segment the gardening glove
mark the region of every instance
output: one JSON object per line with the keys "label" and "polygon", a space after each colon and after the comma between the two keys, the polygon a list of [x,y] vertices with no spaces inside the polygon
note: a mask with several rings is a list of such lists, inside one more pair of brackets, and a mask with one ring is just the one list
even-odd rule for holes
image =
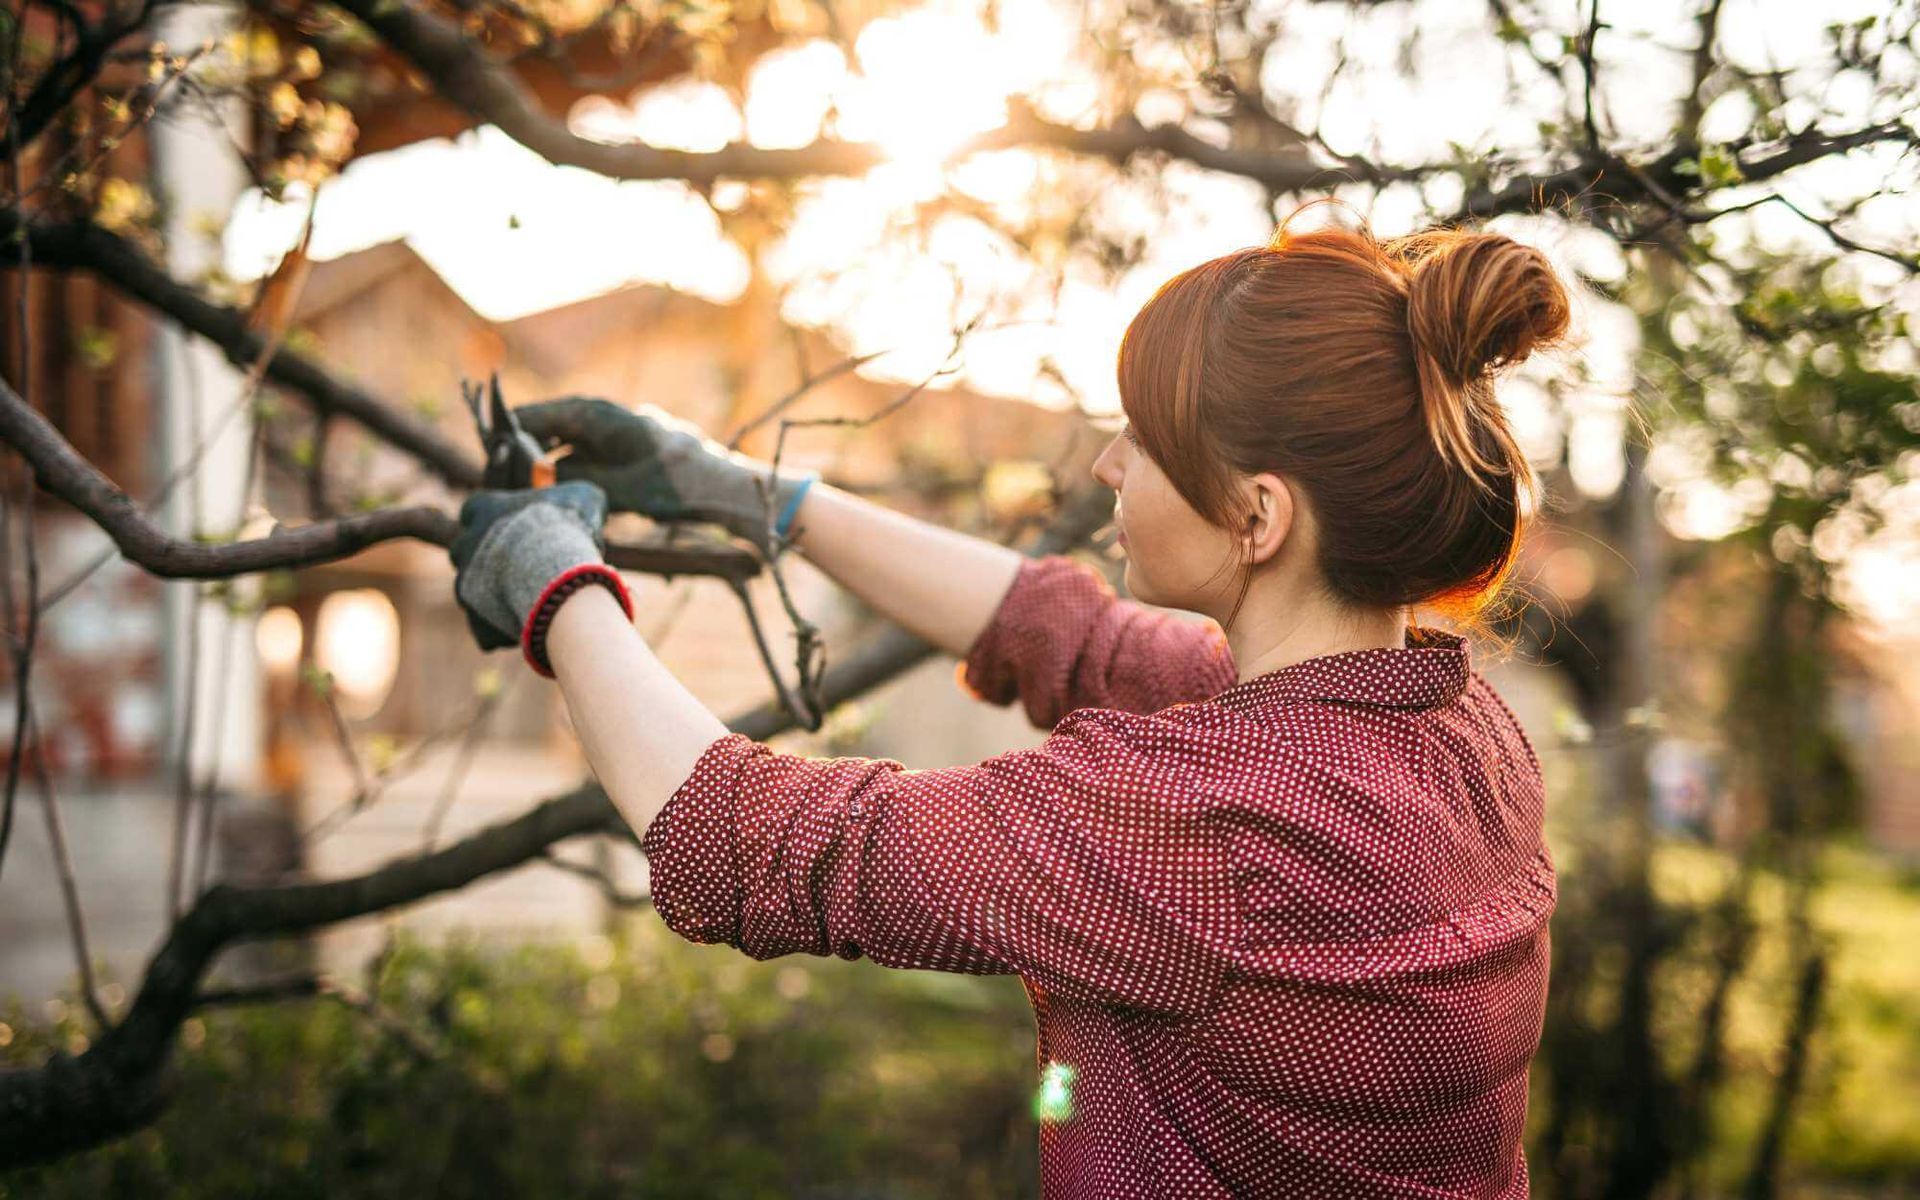
{"label": "gardening glove", "polygon": [[[698,426],[649,403],[630,410],[604,399],[574,396],[519,407],[514,411],[524,430],[547,447],[564,442],[573,450],[556,464],[558,480],[588,480],[604,489],[613,510],[636,512],[656,520],[712,522],[753,543],[770,557],[775,537],[785,538],[802,496],[819,476],[818,471],[771,472],[770,464],[739,453],[706,436]],[[761,489],[772,484],[771,514]]]}
{"label": "gardening glove", "polygon": [[632,601],[618,572],[604,562],[601,527],[606,515],[606,497],[599,487],[587,482],[572,482],[538,490],[486,490],[470,494],[459,512],[461,531],[448,550],[456,571],[455,591],[479,647],[489,651],[519,644],[529,665],[543,677],[554,677],[544,649],[547,629],[562,600],[580,587],[600,584],[612,591],[631,620]]}

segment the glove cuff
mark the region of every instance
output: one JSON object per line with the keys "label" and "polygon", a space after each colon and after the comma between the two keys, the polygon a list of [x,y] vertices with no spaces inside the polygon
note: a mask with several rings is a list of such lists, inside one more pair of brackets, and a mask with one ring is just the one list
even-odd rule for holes
{"label": "glove cuff", "polygon": [[599,584],[611,590],[630,622],[634,613],[631,596],[618,571],[603,562],[589,561],[568,568],[549,581],[529,609],[520,636],[520,643],[525,661],[536,673],[545,678],[554,678],[546,648],[546,638],[553,619],[564,600],[583,587]]}
{"label": "glove cuff", "polygon": [[820,477],[818,471],[808,471],[796,479],[782,481],[783,485],[780,490],[784,499],[784,505],[779,513],[773,528],[775,536],[784,539],[788,537],[791,524],[799,509],[805,494]]}

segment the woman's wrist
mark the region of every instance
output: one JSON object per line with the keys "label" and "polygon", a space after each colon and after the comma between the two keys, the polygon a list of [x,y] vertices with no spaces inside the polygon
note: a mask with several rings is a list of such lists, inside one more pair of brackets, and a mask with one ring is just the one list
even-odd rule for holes
{"label": "woman's wrist", "polygon": [[605,639],[621,627],[630,627],[632,623],[620,601],[606,588],[590,587],[581,589],[563,599],[552,615],[546,634],[546,653],[556,676],[564,675],[569,661],[577,662],[581,654],[591,654],[595,645],[605,646]]}
{"label": "woman's wrist", "polygon": [[560,611],[573,599],[584,592],[603,593],[614,600],[625,620],[632,621],[632,600],[624,582],[617,570],[595,557],[581,562],[551,577],[524,612],[520,640],[524,660],[542,677],[553,678],[549,645],[552,625]]}

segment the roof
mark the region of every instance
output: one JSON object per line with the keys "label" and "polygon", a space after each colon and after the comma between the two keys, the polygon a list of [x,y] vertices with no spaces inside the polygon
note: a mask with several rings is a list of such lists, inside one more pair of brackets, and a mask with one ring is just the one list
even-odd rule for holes
{"label": "roof", "polygon": [[510,351],[537,370],[558,374],[583,346],[595,345],[602,337],[618,329],[644,328],[658,320],[668,308],[683,307],[702,309],[718,316],[722,309],[703,300],[656,285],[637,283],[495,324]]}
{"label": "roof", "polygon": [[481,322],[485,321],[405,240],[393,240],[311,264],[293,316],[294,322],[307,322],[328,313],[377,284],[407,272],[419,272],[455,304]]}

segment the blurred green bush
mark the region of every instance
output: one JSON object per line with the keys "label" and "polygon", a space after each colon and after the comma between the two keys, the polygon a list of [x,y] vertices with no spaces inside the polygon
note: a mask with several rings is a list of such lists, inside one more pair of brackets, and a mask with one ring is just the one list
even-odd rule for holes
{"label": "blurred green bush", "polygon": [[[180,1094],[156,1126],[94,1153],[0,1179],[0,1198],[380,1198],[469,1197],[964,1198],[1036,1193],[1037,1140],[1029,1103],[1036,1074],[1033,1019],[1017,979],[950,976],[799,956],[758,964],[727,948],[697,947],[674,938],[648,913],[608,940],[499,949],[462,940],[436,947],[398,938],[373,981],[378,1017],[326,999],[307,999],[207,1012],[182,1031]],[[38,1064],[55,1044],[77,1050],[82,1026],[74,1005],[50,1023],[15,1009],[0,1014],[12,1034],[0,1062]]]}

